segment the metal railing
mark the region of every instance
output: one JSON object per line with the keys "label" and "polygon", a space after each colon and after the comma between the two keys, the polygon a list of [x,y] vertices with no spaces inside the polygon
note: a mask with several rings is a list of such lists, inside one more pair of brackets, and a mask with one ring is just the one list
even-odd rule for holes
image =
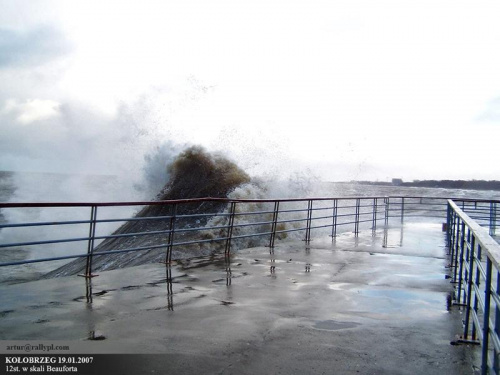
{"label": "metal railing", "polygon": [[496,201],[463,200],[461,201],[455,201],[462,211],[468,214],[470,218],[477,222],[480,225],[488,228],[491,236],[496,236],[496,228],[500,226],[500,224],[498,221],[498,207],[500,204],[500,202]]}
{"label": "metal railing", "polygon": [[[87,258],[85,275],[91,275],[93,258],[116,254],[156,250],[165,252],[165,262],[171,262],[174,248],[181,252],[195,245],[218,245],[227,254],[235,247],[265,245],[272,248],[277,240],[294,235],[302,235],[302,239],[309,243],[313,232],[327,233],[333,237],[343,231],[351,230],[357,235],[362,228],[376,230],[381,221],[386,226],[390,219],[399,219],[402,223],[405,217],[446,217],[446,199],[431,197],[346,197],[332,198],[242,200],[211,198],[147,202],[75,203],[0,203],[0,208],[5,215],[8,210],[17,210],[18,215],[7,215],[8,222],[0,223],[0,267],[79,258]],[[476,220],[483,220],[493,234],[496,227],[496,202],[464,200],[456,200],[463,210],[474,213]],[[142,209],[138,215],[122,217],[112,209],[131,208]],[[16,250],[26,250],[29,255],[18,259]],[[57,215],[52,210],[63,210],[67,216],[60,220],[60,211]],[[52,220],[33,220],[41,216]],[[55,246],[59,246],[58,254],[53,254]],[[42,216],[39,210],[50,210]],[[38,255],[48,252],[51,256]]]}
{"label": "metal railing", "polygon": [[[218,246],[219,250],[227,255],[235,248],[266,245],[272,249],[276,242],[292,235],[309,243],[314,235],[335,237],[343,232],[352,231],[356,236],[361,230],[370,229],[375,232],[380,225],[388,226],[391,220],[403,222],[405,218],[424,217],[446,219],[453,281],[456,285],[455,304],[463,307],[465,312],[464,329],[461,341],[482,344],[482,373],[500,373],[500,246],[493,237],[497,225],[497,201],[404,196],[406,197],[366,197],[242,200],[211,198],[150,202],[80,203],[0,203],[0,208],[5,219],[0,225],[0,267],[19,266],[34,263],[85,258],[85,277],[91,277],[95,259],[121,254],[157,251],[169,265],[175,248],[180,254],[195,245],[198,250],[201,245]],[[60,255],[32,257],[31,256],[55,246],[62,246]],[[9,259],[5,255],[17,254],[17,250],[29,248],[29,257],[21,259]],[[140,210],[136,215],[123,217],[113,209],[134,208]],[[63,210],[69,219],[47,220],[35,220],[36,217],[61,218],[50,210]],[[43,235],[35,230],[48,229]],[[18,215],[8,215],[9,210],[15,211]],[[49,210],[48,214],[42,215],[40,210]],[[55,229],[61,229],[59,237]]]}
{"label": "metal railing", "polygon": [[[465,316],[463,321],[464,329],[459,342],[481,344],[481,352],[482,374],[495,373],[500,374],[500,245],[489,235],[494,233],[497,221],[496,214],[496,206],[498,202],[462,202],[458,204],[449,199],[447,224],[448,230],[448,245],[451,257],[452,281],[456,284],[455,293],[455,304],[464,308]],[[478,223],[478,219],[489,228],[489,232]],[[472,214],[468,215],[465,210]]]}
{"label": "metal railing", "polygon": [[[209,198],[165,201],[143,202],[83,203],[0,203],[0,209],[5,213],[9,210],[18,210],[22,213],[35,211],[34,216],[46,216],[51,220],[32,220],[30,215],[10,215],[17,218],[0,224],[0,251],[5,255],[5,250],[29,249],[30,257],[22,259],[9,259],[5,256],[1,257],[0,267],[79,258],[87,258],[85,275],[90,276],[92,272],[93,258],[116,254],[156,250],[165,252],[165,262],[171,262],[174,248],[181,251],[194,245],[217,244],[227,255],[233,247],[264,245],[273,248],[275,241],[294,235],[302,235],[302,239],[309,243],[313,232],[322,231],[335,238],[339,232],[352,230],[356,235],[364,228],[375,230],[380,223],[387,225],[390,219],[420,216],[446,217],[446,201],[442,198],[408,197],[349,197],[345,198],[321,198],[265,200],[237,200],[217,198]],[[124,217],[112,212],[105,212],[117,208],[132,208],[141,209],[138,215]],[[63,210],[68,216],[64,219],[52,220],[58,216],[45,211],[45,215],[40,215],[40,210]],[[109,230],[110,226],[128,225],[128,230]],[[62,247],[57,255],[52,254],[54,246]],[[50,256],[39,256],[48,248]],[[42,233],[34,233],[35,228],[38,232],[47,229]],[[124,246],[125,241],[132,245]]]}

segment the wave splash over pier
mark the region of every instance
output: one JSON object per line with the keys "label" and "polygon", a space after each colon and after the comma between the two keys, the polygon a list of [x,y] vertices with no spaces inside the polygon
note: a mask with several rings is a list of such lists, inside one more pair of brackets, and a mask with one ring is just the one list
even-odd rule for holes
{"label": "wave splash over pier", "polygon": [[[210,197],[215,198],[246,198],[263,196],[265,188],[257,182],[253,181],[248,174],[241,169],[233,162],[221,155],[210,153],[198,146],[191,146],[182,151],[167,167],[168,181],[156,198],[157,201],[179,200]],[[160,248],[147,251],[113,254],[103,257],[96,257],[93,261],[93,267],[94,271],[107,270],[157,262],[165,260],[165,248]],[[136,214],[135,218],[145,217],[150,218],[177,215],[205,214],[221,212],[226,209],[227,202],[201,202],[173,205],[146,206]],[[135,236],[106,239],[94,248],[94,253],[138,247],[160,245],[166,242],[165,234],[152,235],[145,236]],[[113,235],[130,234],[144,232],[164,231],[169,224],[164,220],[129,220],[111,234]],[[186,258],[207,255],[221,250],[222,244],[197,244],[193,246],[184,246],[173,251],[172,259]],[[208,215],[201,218],[184,218],[176,221],[176,229],[188,228],[194,225],[198,227],[208,224],[215,225],[220,221],[227,219]],[[78,259],[49,273],[43,277],[53,277],[77,274],[85,268],[85,259]],[[218,235],[217,230],[207,230],[202,235],[207,239],[214,238]],[[189,232],[175,234],[183,239],[189,238]]]}

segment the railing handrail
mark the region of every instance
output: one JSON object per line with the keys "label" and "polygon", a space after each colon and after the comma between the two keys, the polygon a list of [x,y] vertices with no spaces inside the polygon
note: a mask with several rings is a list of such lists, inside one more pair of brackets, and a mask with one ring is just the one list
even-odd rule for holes
{"label": "railing handrail", "polygon": [[449,204],[461,218],[466,225],[472,230],[475,235],[475,240],[480,244],[482,249],[491,260],[493,264],[496,268],[500,270],[500,244],[491,237],[487,231],[461,209],[456,204],[453,200],[449,199],[448,202]]}
{"label": "railing handrail", "polygon": [[467,214],[452,200],[448,200],[448,246],[450,251],[453,282],[456,286],[454,296],[457,305],[464,307],[463,334],[458,342],[481,344],[481,375],[493,373],[498,375],[500,371],[500,311],[500,245],[489,235],[495,233],[497,216],[496,211],[497,202],[490,201],[490,229],[489,233]]}
{"label": "railing handrail", "polygon": [[282,202],[302,202],[311,200],[316,201],[341,200],[370,199],[381,199],[385,198],[396,199],[416,199],[443,200],[450,199],[454,201],[468,202],[495,203],[500,203],[500,200],[460,198],[462,197],[451,198],[434,196],[395,195],[386,195],[382,196],[351,196],[329,197],[290,198],[247,199],[239,199],[210,197],[172,200],[138,201],[78,202],[0,202],[0,208],[32,208],[55,207],[90,207],[94,206],[99,207],[126,206],[151,206],[175,204],[198,203],[202,202],[239,203],[273,203],[277,201]]}

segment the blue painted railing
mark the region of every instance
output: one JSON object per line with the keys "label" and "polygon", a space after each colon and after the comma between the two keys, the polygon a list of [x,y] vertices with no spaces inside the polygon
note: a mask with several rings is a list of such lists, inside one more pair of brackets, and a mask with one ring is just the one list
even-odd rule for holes
{"label": "blue painted railing", "polygon": [[[500,244],[489,234],[495,234],[496,222],[496,206],[498,202],[480,202],[482,208],[478,207],[478,202],[461,202],[462,209],[454,201],[448,200],[448,241],[451,257],[451,265],[453,281],[456,285],[455,290],[455,304],[464,309],[463,333],[458,342],[481,344],[481,372],[483,374],[500,374]],[[469,216],[464,210],[472,205],[476,210]],[[477,219],[483,221],[489,218],[485,228],[480,226]]]}

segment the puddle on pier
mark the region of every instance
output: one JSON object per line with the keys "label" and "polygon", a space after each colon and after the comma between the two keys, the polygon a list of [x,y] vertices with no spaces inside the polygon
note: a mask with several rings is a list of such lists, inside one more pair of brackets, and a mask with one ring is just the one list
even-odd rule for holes
{"label": "puddle on pier", "polygon": [[352,322],[347,322],[332,320],[326,320],[324,321],[317,321],[313,326],[314,329],[331,331],[335,331],[345,329],[355,328],[361,325],[360,323]]}

